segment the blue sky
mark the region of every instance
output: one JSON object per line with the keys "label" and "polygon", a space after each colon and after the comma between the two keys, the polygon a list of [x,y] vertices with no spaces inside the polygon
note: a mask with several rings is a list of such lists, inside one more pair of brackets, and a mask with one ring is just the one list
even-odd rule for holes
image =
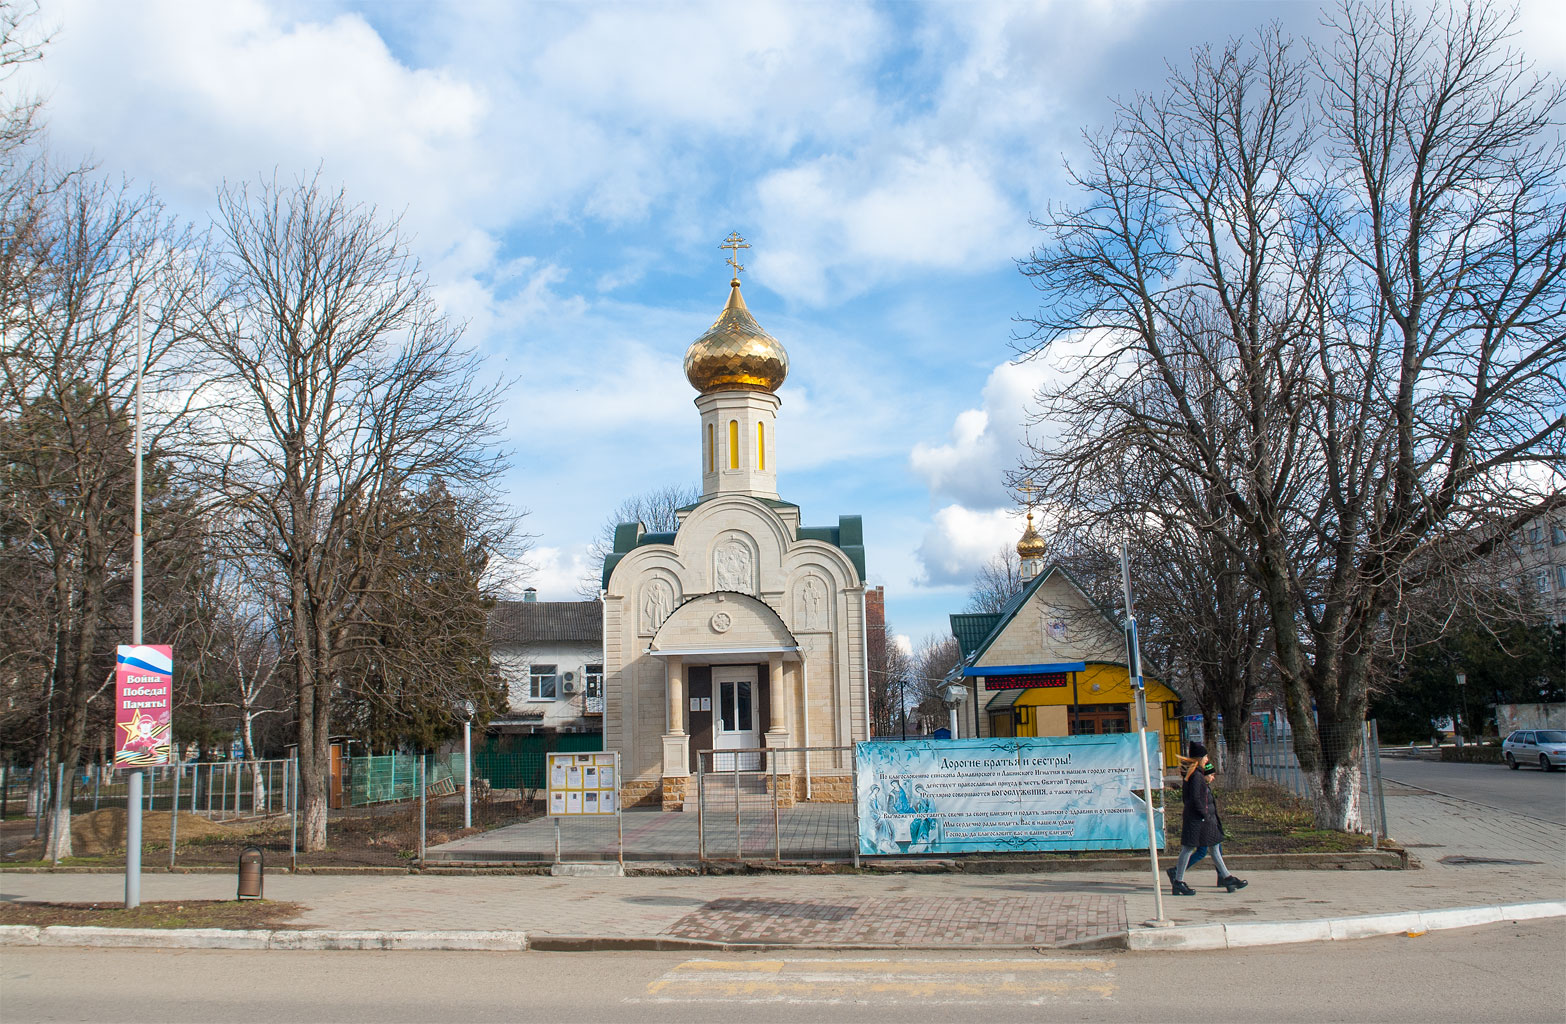
{"label": "blue sky", "polygon": [[[1112,98],[1159,87],[1166,61],[1183,62],[1188,49],[1278,20],[1297,34],[1315,29],[1316,3],[1172,2],[586,4],[372,2],[44,0],[41,19],[55,37],[46,61],[21,82],[44,95],[55,151],[157,190],[176,212],[204,224],[221,182],[313,173],[401,220],[440,298],[495,374],[515,378],[505,435],[515,457],[506,485],[535,539],[533,581],[545,598],[571,599],[586,548],[608,511],[630,494],[699,479],[698,417],[680,367],[685,348],[715,318],[728,293],[720,241],[733,230],[749,239],[745,293],[753,314],[791,353],[778,427],[779,488],[814,526],[853,512],[865,516],[870,583],[886,586],[890,623],[915,641],[944,629],[979,564],[1020,533],[1019,515],[1001,480],[1018,456],[1028,398],[1050,367],[1011,363],[1014,319],[1036,303],[1015,265],[1035,241],[1027,218],[1071,197],[1062,170],[1084,128],[1105,123]],[[1549,0],[1524,6],[1524,45],[1542,65],[1566,71],[1566,15]]]}

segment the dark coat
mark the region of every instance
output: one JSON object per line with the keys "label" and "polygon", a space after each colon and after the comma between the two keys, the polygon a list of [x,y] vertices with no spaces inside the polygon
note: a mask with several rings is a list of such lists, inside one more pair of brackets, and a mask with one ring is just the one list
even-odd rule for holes
{"label": "dark coat", "polygon": [[1182,810],[1181,845],[1185,847],[1209,847],[1219,845],[1223,840],[1223,830],[1213,794],[1204,774],[1197,769],[1184,782],[1182,789]]}

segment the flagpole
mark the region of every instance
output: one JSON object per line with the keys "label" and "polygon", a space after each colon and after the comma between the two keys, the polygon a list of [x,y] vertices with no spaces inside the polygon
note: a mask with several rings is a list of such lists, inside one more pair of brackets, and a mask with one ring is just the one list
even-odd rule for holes
{"label": "flagpole", "polygon": [[1128,657],[1128,672],[1137,707],[1139,746],[1146,808],[1146,823],[1156,916],[1143,924],[1153,927],[1168,927],[1173,923],[1165,918],[1159,867],[1152,781],[1148,752],[1147,704],[1140,658],[1137,623],[1131,589],[1129,567],[1129,538],[1122,542],[1121,562],[1124,604],[1126,612],[1126,634]]}
{"label": "flagpole", "polygon": [[[132,644],[139,647],[143,641],[143,558],[142,503],[143,480],[142,379],[144,343],[142,306],[138,299],[136,306],[136,331],[134,421],[134,497],[132,565],[133,577]],[[130,909],[140,905],[142,827],[141,812],[143,773],[139,767],[128,772],[126,873],[125,878],[125,908]]]}

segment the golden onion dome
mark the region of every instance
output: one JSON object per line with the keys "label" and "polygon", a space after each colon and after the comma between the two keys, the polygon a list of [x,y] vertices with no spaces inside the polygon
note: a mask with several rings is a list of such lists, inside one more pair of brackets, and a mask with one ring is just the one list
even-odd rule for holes
{"label": "golden onion dome", "polygon": [[761,328],[747,308],[740,291],[740,282],[736,276],[731,282],[731,292],[727,305],[708,331],[691,344],[685,356],[684,369],[689,382],[702,394],[731,390],[774,391],[783,383],[788,371],[788,357],[782,345]]}
{"label": "golden onion dome", "polygon": [[1017,552],[1020,558],[1025,560],[1042,558],[1046,552],[1047,546],[1045,541],[1036,531],[1033,524],[1033,517],[1031,511],[1027,515],[1027,523],[1026,528],[1016,547]]}

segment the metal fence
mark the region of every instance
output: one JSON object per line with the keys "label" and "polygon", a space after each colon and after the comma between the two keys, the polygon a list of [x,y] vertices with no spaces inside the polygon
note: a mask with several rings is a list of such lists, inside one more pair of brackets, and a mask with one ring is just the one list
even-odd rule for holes
{"label": "metal fence", "polygon": [[698,751],[697,771],[685,796],[688,802],[694,794],[697,817],[697,861],[760,860],[780,861],[858,860],[857,819],[854,748],[850,746],[755,748]]}
{"label": "metal fence", "polygon": [[[414,863],[542,863],[556,859],[553,823],[545,813],[544,744],[474,752],[471,788],[461,753],[344,759],[327,815],[327,850],[305,854],[300,829],[297,764],[291,760],[203,762],[146,770],[144,811],[167,812],[177,803],[180,814],[145,824],[149,864],[167,852],[168,865],[229,863],[246,844],[260,845],[271,859],[299,866],[404,866]],[[700,750],[695,771],[675,797],[680,813],[662,813],[659,807],[629,809],[625,824],[627,859],[724,865],[739,862],[858,861],[855,748],[850,746]],[[0,780],[0,799],[11,819],[4,835],[7,855],[46,834],[50,789],[64,784],[74,815],[126,804],[126,774],[89,767],[34,780],[26,769],[8,768]],[[1246,779],[1267,780],[1309,800],[1313,789],[1285,730],[1255,730],[1237,759]],[[1361,819],[1372,835],[1387,836],[1377,728],[1369,721],[1344,759],[1358,773]],[[565,860],[602,860],[616,856],[615,822],[570,819],[562,824]]]}
{"label": "metal fence", "polygon": [[[1388,837],[1378,724],[1374,719],[1361,724],[1356,736],[1353,730],[1340,738],[1323,737],[1324,752],[1331,762],[1339,764],[1355,777],[1359,820],[1362,829],[1378,841]],[[1318,799],[1319,782],[1302,769],[1295,747],[1293,733],[1285,728],[1265,729],[1255,728],[1248,731],[1245,749],[1239,753],[1238,761],[1252,777],[1280,785],[1302,799],[1313,801]],[[1227,746],[1219,735],[1216,744],[1227,764]]]}

